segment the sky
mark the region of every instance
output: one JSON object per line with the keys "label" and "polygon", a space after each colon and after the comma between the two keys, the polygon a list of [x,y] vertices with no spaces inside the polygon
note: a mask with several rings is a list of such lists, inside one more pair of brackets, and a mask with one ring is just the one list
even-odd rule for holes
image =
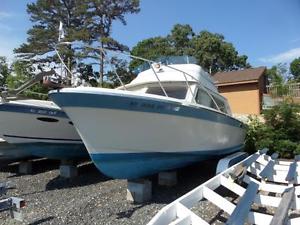
{"label": "sky", "polygon": [[[141,10],[138,14],[126,15],[127,26],[123,26],[120,22],[114,22],[112,36],[117,40],[131,48],[144,39],[157,36],[164,36],[170,33],[173,26],[178,23],[191,25],[195,33],[205,30],[224,35],[226,41],[233,43],[239,54],[244,54],[248,56],[248,60],[252,66],[266,66],[270,67],[279,63],[289,63],[295,58],[300,57],[300,0],[141,0],[140,6]],[[26,12],[26,4],[35,0],[0,0],[0,56],[5,56],[10,60],[14,59],[13,49],[19,46],[26,41],[27,35],[27,30],[33,25],[30,21],[30,17]]]}

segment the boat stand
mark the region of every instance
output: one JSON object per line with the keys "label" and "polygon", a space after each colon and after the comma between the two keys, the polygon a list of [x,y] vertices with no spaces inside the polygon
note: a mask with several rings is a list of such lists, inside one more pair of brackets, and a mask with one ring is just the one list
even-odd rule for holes
{"label": "boat stand", "polygon": [[[217,218],[209,219],[207,215],[202,215],[204,210],[197,211],[198,204],[205,202],[219,209],[218,215],[222,217],[219,222],[230,224],[242,224],[246,223],[263,225],[268,224],[274,225],[281,224],[289,224],[293,225],[300,224],[300,216],[299,212],[300,208],[300,177],[299,156],[295,157],[294,161],[290,161],[278,160],[278,154],[267,155],[267,149],[263,149],[240,162],[232,166],[186,194],[160,210],[156,216],[152,218],[148,225],[183,224],[210,224],[219,219]],[[228,200],[228,193],[237,197],[232,200]]]}
{"label": "boat stand", "polygon": [[78,172],[77,163],[75,161],[69,160],[62,160],[60,166],[60,176],[64,178],[72,178],[78,176]]}
{"label": "boat stand", "polygon": [[[152,196],[152,183],[150,180],[144,179],[137,179],[133,180],[128,180],[127,183],[127,192],[126,199],[129,201],[139,203],[143,203],[148,201],[151,200]],[[219,161],[217,166],[216,173],[219,173],[227,169],[232,165],[243,160],[244,159],[248,156],[248,154],[244,152],[238,152],[233,154],[232,154],[225,157],[220,160]],[[162,186],[171,187],[177,185],[177,171],[173,170],[174,171],[163,171],[159,173],[158,174],[158,184]]]}
{"label": "boat stand", "polygon": [[20,162],[18,168],[18,172],[21,174],[27,175],[32,173],[32,160],[24,160]]}
{"label": "boat stand", "polygon": [[143,203],[148,201],[151,200],[152,196],[152,183],[150,180],[144,179],[137,179],[133,180],[127,180],[127,197],[126,195],[127,200],[132,202],[139,203]]}
{"label": "boat stand", "polygon": [[[10,197],[8,198],[0,199],[0,213],[5,211],[9,211],[12,218],[17,220],[19,221],[23,221],[23,219],[22,208],[25,207],[25,203],[24,199],[15,197]],[[11,188],[11,184],[8,182],[6,183],[0,183],[0,197],[6,194],[7,193],[7,189]]]}

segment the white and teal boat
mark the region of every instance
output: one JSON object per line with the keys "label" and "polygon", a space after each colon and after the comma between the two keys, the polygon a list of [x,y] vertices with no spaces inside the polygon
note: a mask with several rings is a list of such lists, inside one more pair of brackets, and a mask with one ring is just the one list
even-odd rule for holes
{"label": "white and teal boat", "polygon": [[227,100],[219,94],[210,75],[199,66],[193,63],[194,58],[188,57],[168,58],[168,62],[164,64],[151,62],[149,68],[144,68],[132,82],[117,89],[94,88],[90,87],[64,88],[60,90],[51,91],[49,95],[52,100],[65,111],[73,122],[86,147],[93,161],[100,171],[110,177],[132,179],[154,174],[160,171],[175,169],[195,162],[228,154],[242,150],[245,136],[245,128],[243,123],[232,117]]}

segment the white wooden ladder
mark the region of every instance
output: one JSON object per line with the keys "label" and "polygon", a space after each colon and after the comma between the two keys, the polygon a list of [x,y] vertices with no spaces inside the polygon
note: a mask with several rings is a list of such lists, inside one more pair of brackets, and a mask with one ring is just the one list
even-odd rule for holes
{"label": "white wooden ladder", "polygon": [[[186,194],[163,208],[151,220],[147,225],[161,225],[170,224],[175,225],[210,224],[200,216],[192,212],[191,208],[197,204],[200,200],[206,200],[218,207],[222,211],[226,212],[229,216],[227,219],[226,224],[238,225],[246,223],[263,225],[270,224],[274,225],[283,224],[289,224],[293,225],[300,224],[300,214],[295,214],[290,218],[289,212],[297,212],[300,208],[300,200],[298,196],[300,195],[300,179],[298,175],[300,172],[299,162],[300,157],[296,156],[294,161],[288,161],[278,160],[278,153],[271,156],[266,155],[268,149],[262,149],[239,163],[234,165]],[[215,191],[221,186],[229,190],[237,195],[239,199],[237,203],[230,201]],[[254,203],[262,208],[271,207],[276,210],[273,215],[264,211],[251,209]]]}

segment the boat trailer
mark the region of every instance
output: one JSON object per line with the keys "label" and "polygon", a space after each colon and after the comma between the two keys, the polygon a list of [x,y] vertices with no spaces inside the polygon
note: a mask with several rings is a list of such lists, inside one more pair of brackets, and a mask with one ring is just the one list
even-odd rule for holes
{"label": "boat trailer", "polygon": [[[194,208],[201,202],[206,202],[217,207],[222,214],[221,223],[239,225],[246,223],[251,224],[271,225],[286,224],[295,225],[300,223],[300,175],[300,156],[296,156],[293,161],[289,161],[279,160],[277,152],[270,156],[266,154],[269,149],[263,149],[230,167],[163,208],[152,218],[148,225],[164,225],[168,224],[177,225],[199,224],[204,225],[211,224],[217,220],[216,218],[212,219],[208,219],[205,215],[201,215],[203,210],[199,213],[194,212]],[[229,193],[236,196],[235,200],[230,201],[227,197]]]}
{"label": "boat trailer", "polygon": [[[0,208],[0,213],[5,211],[9,211],[12,218],[17,220],[19,221],[23,221],[23,215],[21,209],[25,206],[25,202],[24,199],[16,197],[9,197],[9,198],[0,199]],[[8,183],[0,183],[0,197],[1,198],[1,196],[6,195],[8,189],[12,188],[12,186],[10,182],[6,182]]]}

